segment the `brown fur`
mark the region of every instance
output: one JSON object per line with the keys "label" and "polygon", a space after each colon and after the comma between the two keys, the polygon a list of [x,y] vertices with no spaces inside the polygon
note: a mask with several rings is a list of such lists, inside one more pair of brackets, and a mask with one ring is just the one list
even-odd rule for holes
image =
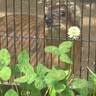
{"label": "brown fur", "polygon": [[[29,44],[30,46],[30,56],[32,65],[36,65],[36,63],[44,63],[48,65],[49,66],[50,66],[52,61],[53,63],[53,64],[57,64],[58,62],[56,57],[54,56],[52,56],[52,60],[51,59],[51,55],[49,54],[45,54],[44,52],[44,48],[46,45],[45,46],[46,40],[44,40],[44,26],[43,21],[38,23],[37,30],[38,28],[37,34],[39,39],[36,40],[36,18],[33,16],[30,17],[30,41],[29,38],[29,27],[28,16],[26,15],[24,16],[23,14],[22,19],[22,32],[21,29],[21,17],[20,15],[16,15],[15,18],[15,38],[14,38],[14,22],[13,17],[14,16],[10,15],[7,17],[8,23],[7,29],[6,28],[6,17],[1,18],[0,29],[0,44],[1,48],[7,48],[7,46],[10,53],[11,53],[12,59],[12,63],[16,63],[14,61],[15,58],[16,60],[18,55],[22,49],[22,47],[28,51],[29,51]],[[6,39],[6,33],[8,34],[8,36]],[[21,37],[21,33],[23,33],[23,36],[22,36]],[[45,37],[47,34],[49,33],[45,33]],[[8,47],[6,43],[8,42]],[[7,32],[5,31],[7,30],[8,31]],[[14,39],[15,39],[15,41],[14,43]],[[15,57],[16,54],[16,59]],[[23,39],[21,38],[23,37]],[[37,43],[37,47],[36,45]]]}
{"label": "brown fur", "polygon": [[[34,16],[30,16],[30,31],[29,28],[29,17],[27,15],[23,15],[22,18],[22,27],[21,25],[21,17],[20,15],[16,15],[14,20],[13,15],[9,15],[7,18],[8,21],[7,22],[8,26],[7,24],[7,30],[6,27],[6,18],[5,16],[0,19],[0,44],[1,48],[3,48],[7,47],[6,44],[7,41],[8,43],[8,48],[11,54],[13,60],[15,55],[16,55],[16,58],[17,56],[20,52],[22,49],[22,45],[24,50],[25,48],[28,52],[29,50],[29,45],[30,47],[30,55],[31,60],[30,60],[33,65],[36,65],[36,63],[40,63],[47,64],[49,66],[50,66],[52,62],[53,65],[58,65],[58,57],[52,55],[52,56],[49,54],[45,54],[44,51],[44,47],[47,46],[48,42],[47,43],[45,37],[50,37],[49,33],[44,31],[44,21],[42,20],[38,21],[37,29],[37,33],[36,33],[36,17]],[[21,33],[23,33],[23,40],[21,37]],[[15,34],[16,38],[14,38],[14,32],[15,30]],[[29,38],[29,30],[30,32],[30,41]],[[7,39],[6,37],[6,32],[8,35]],[[65,33],[64,34],[67,32],[63,31],[61,31]],[[42,38],[40,39],[36,39],[38,38]],[[57,44],[59,42],[58,40]],[[52,44],[55,45],[55,43]],[[37,42],[37,47],[36,45]],[[13,61],[11,62],[14,63]],[[15,27],[14,25],[15,23]],[[38,33],[38,35],[35,34],[37,34]],[[37,38],[35,37],[37,36]],[[7,40],[8,38],[8,42]],[[15,53],[16,50],[16,54]],[[21,29],[22,28],[22,31]],[[32,39],[33,38],[35,39]],[[77,55],[77,52],[76,53]]]}

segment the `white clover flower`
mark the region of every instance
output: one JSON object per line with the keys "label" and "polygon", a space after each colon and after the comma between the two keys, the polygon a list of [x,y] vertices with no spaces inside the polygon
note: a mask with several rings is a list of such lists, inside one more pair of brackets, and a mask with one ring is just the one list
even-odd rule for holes
{"label": "white clover flower", "polygon": [[56,5],[60,5],[60,2],[57,2]]}
{"label": "white clover flower", "polygon": [[77,26],[73,26],[69,28],[68,31],[68,37],[72,39],[78,39],[80,35],[80,30]]}
{"label": "white clover flower", "polygon": [[44,1],[40,0],[38,2],[38,4],[42,4],[43,2]]}
{"label": "white clover flower", "polygon": [[46,0],[46,2],[49,2],[51,0]]}

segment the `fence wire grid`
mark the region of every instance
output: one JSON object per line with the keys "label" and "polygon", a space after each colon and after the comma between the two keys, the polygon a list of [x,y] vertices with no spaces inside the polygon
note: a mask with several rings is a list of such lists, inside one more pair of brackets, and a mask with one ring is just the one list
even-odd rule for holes
{"label": "fence wire grid", "polygon": [[12,58],[12,63],[17,63],[17,57],[21,50],[25,49],[29,52],[30,60],[30,61],[33,65],[34,66],[39,63],[42,63],[49,67],[52,67],[52,65],[56,66],[57,65],[62,66],[62,62],[55,56],[48,54],[44,53],[44,48],[49,45],[57,45],[66,40],[68,40],[67,32],[69,27],[72,26],[76,26],[80,27],[81,33],[80,39],[76,40],[75,43],[73,51],[74,62],[73,69],[73,73],[81,77],[83,77],[87,78],[88,74],[89,74],[85,66],[89,66],[92,70],[96,72],[96,21],[96,1],[94,0],[0,0],[0,48],[8,48],[11,54]]}

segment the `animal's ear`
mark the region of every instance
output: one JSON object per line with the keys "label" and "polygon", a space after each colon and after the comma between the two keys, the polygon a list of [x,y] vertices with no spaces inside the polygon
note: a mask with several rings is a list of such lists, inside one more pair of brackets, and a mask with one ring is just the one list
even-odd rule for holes
{"label": "animal's ear", "polygon": [[49,14],[48,13],[48,9],[50,8],[46,7],[45,8],[45,15]]}
{"label": "animal's ear", "polygon": [[47,15],[51,9],[51,8],[50,4],[49,6],[46,6],[45,9],[45,14]]}
{"label": "animal's ear", "polygon": [[78,18],[77,20],[77,16],[75,19],[74,14],[71,14],[71,21],[72,25],[77,26],[80,28],[81,28],[80,23],[81,25],[81,22]]}

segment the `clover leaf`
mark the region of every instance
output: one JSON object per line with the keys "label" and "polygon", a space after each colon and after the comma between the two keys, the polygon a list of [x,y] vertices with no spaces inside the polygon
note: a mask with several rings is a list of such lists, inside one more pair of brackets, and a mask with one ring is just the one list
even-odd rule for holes
{"label": "clover leaf", "polygon": [[4,80],[5,81],[9,80],[11,76],[11,69],[8,67],[3,67],[0,71],[0,79]]}
{"label": "clover leaf", "polygon": [[73,43],[70,41],[66,41],[62,43],[59,45],[59,50],[60,54],[62,54],[69,53],[71,48],[72,48]]}
{"label": "clover leaf", "polygon": [[8,65],[9,63],[10,65],[10,55],[7,49],[1,49],[0,52],[0,68],[1,68]]}
{"label": "clover leaf", "polygon": [[29,63],[29,55],[26,50],[24,50],[19,54],[17,59],[19,64],[25,64]]}
{"label": "clover leaf", "polygon": [[88,82],[84,79],[75,78],[72,83],[71,86],[71,88],[78,92],[80,95],[81,96],[88,96]]}
{"label": "clover leaf", "polygon": [[12,89],[11,89],[7,91],[4,96],[19,96],[17,92]]}
{"label": "clover leaf", "polygon": [[59,52],[58,47],[53,46],[49,46],[45,48],[45,52],[54,54],[55,55],[59,55]]}
{"label": "clover leaf", "polygon": [[60,60],[65,63],[68,64],[73,64],[73,62],[71,58],[66,54],[62,54],[61,56],[60,54]]}

